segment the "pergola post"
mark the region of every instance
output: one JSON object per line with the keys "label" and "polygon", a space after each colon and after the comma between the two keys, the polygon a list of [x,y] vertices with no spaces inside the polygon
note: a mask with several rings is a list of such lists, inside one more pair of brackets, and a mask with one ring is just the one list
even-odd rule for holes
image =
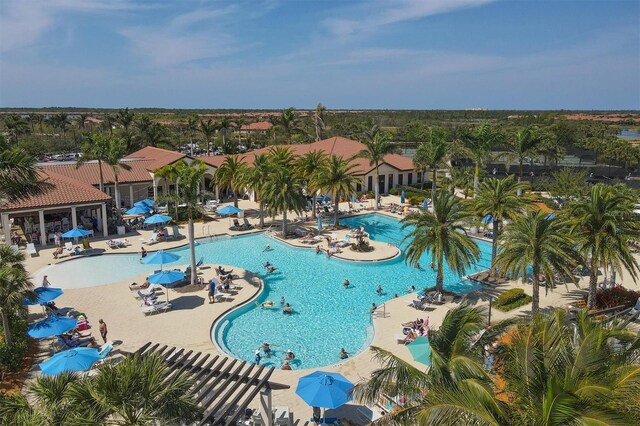
{"label": "pergola post", "polygon": [[71,209],[72,228],[76,228],[77,226],[77,208],[74,206],[72,206]]}
{"label": "pergola post", "polygon": [[129,187],[129,203],[130,207],[133,207],[134,201],[134,193],[133,184],[130,184]]}
{"label": "pergola post", "polygon": [[1,220],[3,231],[3,232],[5,239],[5,244],[9,246],[11,245],[11,230],[9,217],[9,213],[2,213],[1,216]]}
{"label": "pergola post", "polygon": [[38,210],[39,221],[40,237],[40,242],[42,246],[46,246],[47,245],[48,235],[46,231],[45,224],[44,211],[45,210],[42,209]]}
{"label": "pergola post", "polygon": [[259,396],[260,410],[260,414],[262,421],[265,426],[273,426],[274,423],[273,420],[271,389],[267,388],[263,388],[260,392]]}
{"label": "pergola post", "polygon": [[108,227],[107,216],[106,203],[102,203],[101,207],[102,225],[103,236],[106,237],[108,236]]}

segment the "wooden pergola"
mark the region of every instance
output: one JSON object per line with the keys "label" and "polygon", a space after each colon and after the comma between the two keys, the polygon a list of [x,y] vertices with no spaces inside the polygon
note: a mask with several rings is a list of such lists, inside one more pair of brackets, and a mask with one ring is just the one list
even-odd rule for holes
{"label": "wooden pergola", "polygon": [[263,425],[270,426],[274,424],[272,416],[271,391],[287,389],[291,386],[268,381],[274,369],[223,356],[202,353],[148,342],[134,353],[143,357],[154,353],[165,358],[171,373],[186,372],[194,382],[189,393],[205,412],[199,425],[234,425],[239,424],[239,419],[243,418],[246,410],[259,394],[259,410]]}

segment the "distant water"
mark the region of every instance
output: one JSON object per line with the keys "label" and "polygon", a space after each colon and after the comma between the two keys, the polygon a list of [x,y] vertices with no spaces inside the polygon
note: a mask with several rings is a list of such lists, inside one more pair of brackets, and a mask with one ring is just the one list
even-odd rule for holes
{"label": "distant water", "polygon": [[640,139],[640,133],[631,131],[628,129],[624,129],[618,134],[618,138],[631,139]]}

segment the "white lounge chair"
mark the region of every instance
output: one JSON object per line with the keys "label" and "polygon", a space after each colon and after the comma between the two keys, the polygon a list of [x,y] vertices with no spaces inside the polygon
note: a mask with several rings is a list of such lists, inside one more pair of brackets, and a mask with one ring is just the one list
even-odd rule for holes
{"label": "white lounge chair", "polygon": [[146,239],[141,239],[142,244],[146,244],[151,245],[157,243],[158,243],[158,234],[155,232],[153,232],[150,238],[145,240]]}
{"label": "white lounge chair", "polygon": [[69,241],[67,242],[65,242],[65,251],[69,254],[70,254],[74,251],[73,248],[73,243]]}
{"label": "white lounge chair", "polygon": [[20,249],[19,250],[19,246],[18,244],[15,244],[11,245],[11,247],[12,251],[16,254],[18,254]]}
{"label": "white lounge chair", "polygon": [[170,303],[168,302],[163,302],[156,304],[147,306],[147,305],[141,307],[141,313],[142,311],[145,315],[149,315],[154,314],[159,312],[163,312],[171,309],[172,307]]}
{"label": "white lounge chair", "polygon": [[32,256],[37,256],[38,254],[38,252],[36,248],[34,243],[28,243],[26,247],[26,252]]}

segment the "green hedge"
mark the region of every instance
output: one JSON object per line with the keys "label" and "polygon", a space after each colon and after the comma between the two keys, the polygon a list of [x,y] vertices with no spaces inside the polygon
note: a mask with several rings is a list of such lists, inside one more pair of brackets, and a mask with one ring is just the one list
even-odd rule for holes
{"label": "green hedge", "polygon": [[[25,320],[19,319],[14,317],[10,317],[10,322],[12,333],[12,346],[9,347],[4,341],[0,342],[0,370],[5,369],[9,371],[18,371],[22,365],[24,357],[28,349],[28,344],[26,332],[27,330],[27,324]],[[2,327],[0,327],[0,333],[3,333]]]}
{"label": "green hedge", "polygon": [[504,312],[506,312],[524,305],[528,304],[532,301],[532,297],[526,294],[523,289],[515,288],[516,289],[511,289],[504,292],[499,295],[493,305],[498,309]]}

